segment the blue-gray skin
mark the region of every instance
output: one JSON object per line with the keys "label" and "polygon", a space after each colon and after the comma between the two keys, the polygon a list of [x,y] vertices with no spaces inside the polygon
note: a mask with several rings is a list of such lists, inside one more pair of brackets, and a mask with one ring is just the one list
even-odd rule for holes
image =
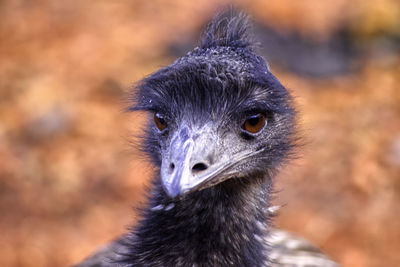
{"label": "blue-gray skin", "polygon": [[[133,98],[132,111],[143,110],[153,114],[155,122],[149,121],[142,149],[160,169],[154,179],[147,206],[143,208],[142,219],[128,236],[111,246],[118,252],[110,256],[112,263],[88,264],[82,266],[249,266],[335,266],[335,264],[306,242],[293,238],[289,246],[277,241],[285,239],[283,232],[271,231],[270,222],[272,216],[269,208],[274,174],[281,164],[289,158],[295,143],[295,113],[290,95],[269,69],[264,59],[256,54],[248,34],[248,18],[240,14],[235,16],[217,18],[209,25],[198,48],[141,81]],[[261,125],[255,131],[246,128],[246,123]],[[91,259],[101,258],[111,250],[106,248],[106,253]]]}

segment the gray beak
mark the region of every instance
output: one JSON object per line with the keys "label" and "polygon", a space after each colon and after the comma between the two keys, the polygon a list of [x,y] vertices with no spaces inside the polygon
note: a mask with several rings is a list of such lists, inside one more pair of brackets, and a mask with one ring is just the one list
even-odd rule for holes
{"label": "gray beak", "polygon": [[184,125],[172,138],[167,152],[162,160],[161,171],[161,177],[163,186],[167,194],[172,198],[177,198],[202,187],[210,182],[225,168],[225,164],[219,164],[215,162],[217,147],[218,144],[215,132],[208,126],[204,126],[203,128],[194,130]]}

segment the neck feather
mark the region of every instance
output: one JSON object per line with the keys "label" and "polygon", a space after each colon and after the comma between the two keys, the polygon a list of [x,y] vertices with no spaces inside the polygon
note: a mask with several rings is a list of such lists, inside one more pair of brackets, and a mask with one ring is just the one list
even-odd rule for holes
{"label": "neck feather", "polygon": [[133,232],[128,244],[129,253],[122,262],[132,266],[265,266],[268,261],[267,257],[269,249],[264,240],[268,232],[267,224],[270,219],[267,210],[271,188],[271,180],[269,176],[261,175],[249,178],[234,178],[217,185],[189,195],[179,200],[172,200],[166,196],[157,178],[147,209],[143,209],[143,218]]}

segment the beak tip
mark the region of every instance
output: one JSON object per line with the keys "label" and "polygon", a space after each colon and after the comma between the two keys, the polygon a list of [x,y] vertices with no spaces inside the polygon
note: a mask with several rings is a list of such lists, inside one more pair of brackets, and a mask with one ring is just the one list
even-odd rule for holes
{"label": "beak tip", "polygon": [[165,190],[166,194],[171,198],[174,199],[178,197],[180,195],[178,191],[175,191]]}
{"label": "beak tip", "polygon": [[180,187],[176,185],[172,184],[166,183],[163,181],[162,185],[165,192],[169,197],[173,199],[177,198],[182,195],[183,192],[182,191]]}

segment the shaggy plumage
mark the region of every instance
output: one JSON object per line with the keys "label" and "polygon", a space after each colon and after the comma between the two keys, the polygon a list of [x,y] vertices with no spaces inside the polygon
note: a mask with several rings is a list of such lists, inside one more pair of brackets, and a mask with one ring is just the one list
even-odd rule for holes
{"label": "shaggy plumage", "polygon": [[[120,256],[112,255],[112,259],[122,266],[265,266],[295,263],[299,266],[335,266],[332,262],[314,249],[310,249],[306,254],[299,253],[276,240],[283,240],[281,231],[271,235],[270,221],[272,214],[269,202],[274,174],[279,166],[288,158],[294,145],[295,113],[289,93],[270,71],[265,60],[255,53],[248,31],[249,25],[247,16],[239,15],[218,17],[208,27],[198,48],[146,78],[140,83],[133,98],[131,110],[144,110],[154,115],[154,121],[149,121],[143,143],[143,150],[159,169],[154,179],[147,206],[143,208],[142,219],[129,234],[113,246]],[[307,242],[298,241],[292,248],[312,248]]]}

